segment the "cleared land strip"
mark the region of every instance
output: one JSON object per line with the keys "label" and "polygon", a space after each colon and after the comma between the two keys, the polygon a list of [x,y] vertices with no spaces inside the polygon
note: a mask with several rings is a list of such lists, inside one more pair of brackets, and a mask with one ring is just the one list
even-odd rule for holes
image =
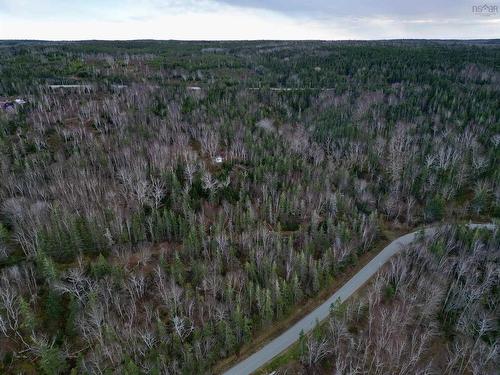
{"label": "cleared land strip", "polygon": [[321,91],[332,91],[336,89],[334,88],[329,88],[309,87],[279,87],[251,87],[247,89],[250,90],[262,90],[267,89],[271,91],[316,91],[314,90]]}

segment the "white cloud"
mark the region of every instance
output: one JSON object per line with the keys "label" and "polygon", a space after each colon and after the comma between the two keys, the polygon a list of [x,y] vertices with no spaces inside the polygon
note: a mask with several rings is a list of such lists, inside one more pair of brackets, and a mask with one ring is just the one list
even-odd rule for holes
{"label": "white cloud", "polygon": [[[403,38],[496,38],[500,36],[499,17],[476,17],[469,11],[459,16],[428,15],[416,14],[412,17],[389,15],[368,16],[354,9],[351,15],[340,16],[326,10],[320,17],[305,10],[299,15],[295,12],[289,12],[276,6],[272,8],[240,6],[244,1],[222,3],[214,0],[71,0],[26,0],[10,1],[0,0],[0,39],[35,39],[58,40],[103,39],[179,39],[183,40],[238,39],[378,39]],[[390,4],[392,0],[380,1],[381,6]],[[325,5],[327,0],[314,0]],[[285,3],[280,0],[275,0],[275,4]]]}
{"label": "white cloud", "polygon": [[57,40],[102,39],[180,39],[184,40],[203,39],[343,39],[351,36],[335,27],[318,22],[293,19],[270,11],[242,9],[224,6],[219,8],[215,11],[200,10],[179,12],[166,10],[162,12],[153,12],[149,9],[142,8],[130,11],[118,10],[112,15],[108,14],[97,19],[86,18],[81,20],[62,19],[55,21],[43,19],[0,17],[0,39],[36,39]]}

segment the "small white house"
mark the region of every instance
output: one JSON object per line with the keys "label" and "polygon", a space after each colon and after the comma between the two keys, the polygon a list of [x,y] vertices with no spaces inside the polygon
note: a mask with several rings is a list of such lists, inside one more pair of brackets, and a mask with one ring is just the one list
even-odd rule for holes
{"label": "small white house", "polygon": [[223,157],[221,156],[217,156],[214,158],[214,162],[218,164],[221,164],[223,161]]}

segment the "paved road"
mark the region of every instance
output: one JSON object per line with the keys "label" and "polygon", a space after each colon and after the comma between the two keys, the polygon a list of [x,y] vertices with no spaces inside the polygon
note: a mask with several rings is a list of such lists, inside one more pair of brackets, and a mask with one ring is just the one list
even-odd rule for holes
{"label": "paved road", "polygon": [[[403,248],[414,240],[418,231],[401,236],[393,241],[336,292],[332,295],[322,304],[287,330],[256,352],[223,374],[226,375],[247,375],[257,370],[276,356],[282,352],[298,340],[301,330],[305,333],[310,331],[315,327],[317,322],[326,319],[329,315],[331,305],[336,301],[344,302],[347,299],[370,279],[389,259]],[[468,228],[474,228],[481,227],[491,229],[495,229],[495,224],[468,224]],[[436,232],[436,228],[427,228],[424,235],[431,235]]]}

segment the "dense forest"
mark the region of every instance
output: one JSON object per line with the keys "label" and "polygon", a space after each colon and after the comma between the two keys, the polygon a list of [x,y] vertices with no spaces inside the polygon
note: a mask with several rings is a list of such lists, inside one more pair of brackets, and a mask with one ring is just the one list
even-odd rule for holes
{"label": "dense forest", "polygon": [[279,369],[278,373],[309,374],[462,374],[494,375],[500,367],[499,344],[498,336],[500,309],[500,297],[498,291],[500,283],[500,232],[472,231],[456,228],[446,228],[430,239],[422,238],[391,261],[387,268],[379,273],[368,290],[360,297],[341,306],[337,305],[332,309],[330,318],[310,335],[302,337],[296,349],[293,363]]}
{"label": "dense forest", "polygon": [[[500,216],[500,44],[496,41],[476,43],[423,41],[353,42],[36,42],[0,42],[0,201],[0,373],[85,374],[198,374],[215,372],[214,368],[328,286],[383,242],[387,234],[441,221],[489,221]],[[339,336],[340,347],[326,340],[324,354],[308,361],[306,350],[300,362],[305,372],[336,366],[339,353],[350,352],[337,373],[349,373],[354,367],[388,373],[402,364],[390,362],[382,352],[379,357],[363,357],[371,340],[361,328],[353,331],[353,325],[374,318],[383,330],[398,301],[402,310],[420,306],[399,322],[404,333],[428,316],[458,343],[429,366],[451,373],[457,368],[472,370],[490,348],[495,348],[477,374],[498,364],[498,328],[489,316],[498,311],[498,234],[489,239],[456,232],[445,232],[437,242],[414,245],[435,248],[428,254],[412,250],[394,262],[394,267],[413,269],[400,282],[388,270],[373,308],[333,321],[331,330],[347,329],[350,336]],[[428,302],[426,293],[407,301],[410,290],[426,287],[457,293],[484,285],[485,272],[496,280],[493,292],[484,289],[484,306],[448,308],[460,295]],[[420,327],[413,345],[426,345],[437,337],[438,326],[430,332]],[[468,321],[477,322],[485,316],[486,332],[469,332]],[[488,268],[469,275],[464,263]],[[409,368],[425,371],[419,357]],[[456,357],[464,350],[470,353],[466,364]],[[403,350],[401,361],[414,354]],[[482,248],[491,248],[491,260]]]}

